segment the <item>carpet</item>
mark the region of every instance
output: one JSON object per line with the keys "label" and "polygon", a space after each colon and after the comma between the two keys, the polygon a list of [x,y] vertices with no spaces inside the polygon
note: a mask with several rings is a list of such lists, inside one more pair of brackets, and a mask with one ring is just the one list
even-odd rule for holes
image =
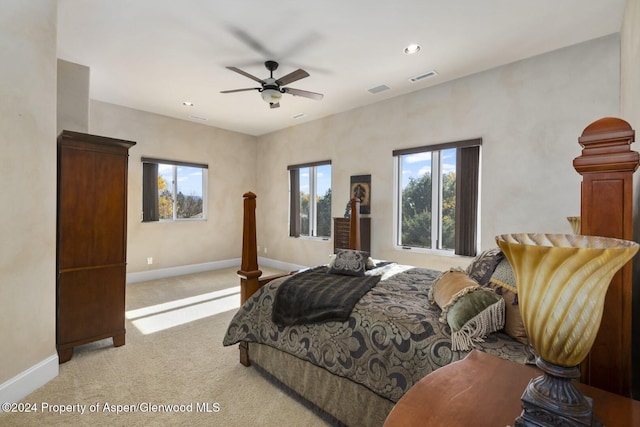
{"label": "carpet", "polygon": [[[239,280],[233,268],[127,285],[126,302],[126,345],[115,349],[109,339],[77,347],[71,360],[60,366],[60,375],[21,401],[38,412],[22,413],[0,413],[0,426],[147,426],[185,425],[196,426],[212,425],[223,426],[325,426],[330,425],[312,411],[267,380],[252,367],[246,368],[238,363],[238,346],[222,347],[222,340],[227,326],[239,304]],[[275,272],[263,271],[267,276]]]}

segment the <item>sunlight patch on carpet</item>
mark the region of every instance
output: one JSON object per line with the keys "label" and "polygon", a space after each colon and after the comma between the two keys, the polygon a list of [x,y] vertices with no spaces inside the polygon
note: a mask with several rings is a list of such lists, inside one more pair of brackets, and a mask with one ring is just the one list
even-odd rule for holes
{"label": "sunlight patch on carpet", "polygon": [[126,312],[125,315],[140,332],[146,335],[222,313],[240,307],[240,287],[236,286],[218,291],[172,301],[132,310]]}

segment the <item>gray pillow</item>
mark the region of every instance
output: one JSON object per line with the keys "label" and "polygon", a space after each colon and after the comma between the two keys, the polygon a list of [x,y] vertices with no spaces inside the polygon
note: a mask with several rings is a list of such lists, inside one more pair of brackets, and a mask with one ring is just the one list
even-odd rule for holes
{"label": "gray pillow", "polygon": [[471,264],[467,267],[466,272],[468,275],[482,286],[486,286],[489,282],[494,271],[499,263],[504,257],[504,255],[500,248],[493,248],[484,251],[475,257]]}
{"label": "gray pillow", "polygon": [[367,259],[369,258],[369,253],[365,251],[359,251],[347,249],[337,249],[335,258],[330,266],[329,265],[328,273],[354,276],[365,276]]}

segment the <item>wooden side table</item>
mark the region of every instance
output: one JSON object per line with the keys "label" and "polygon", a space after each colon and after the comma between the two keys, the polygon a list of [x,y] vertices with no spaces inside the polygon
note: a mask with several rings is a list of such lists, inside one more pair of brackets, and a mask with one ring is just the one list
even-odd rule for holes
{"label": "wooden side table", "polygon": [[[396,404],[384,423],[384,427],[439,427],[467,427],[471,425],[478,427],[494,427],[511,426],[522,411],[520,399],[530,380],[542,374],[536,367],[522,365],[474,350],[464,359],[439,369],[428,375],[411,388]],[[624,427],[640,425],[640,402],[579,383],[578,388],[587,396],[593,398],[595,416],[608,427],[620,426]]]}

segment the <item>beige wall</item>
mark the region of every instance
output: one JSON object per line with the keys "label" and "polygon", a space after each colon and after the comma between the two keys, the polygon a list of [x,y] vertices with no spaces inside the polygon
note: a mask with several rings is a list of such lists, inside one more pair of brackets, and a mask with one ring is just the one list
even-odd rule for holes
{"label": "beige wall", "polygon": [[[37,387],[57,374],[57,360],[55,346],[55,287],[56,153],[56,3],[49,0],[4,0],[0,17],[0,134],[2,157],[0,164],[3,207],[0,211],[0,223],[2,227],[2,241],[0,248],[0,403],[20,396],[21,382],[14,377],[28,369],[38,369],[53,362],[31,385]],[[15,379],[12,387],[1,387],[11,379]]]}
{"label": "beige wall", "polygon": [[[636,142],[640,137],[640,77],[639,73],[640,67],[640,0],[628,0],[622,25],[621,36],[621,117],[629,122],[636,132]],[[632,308],[633,312],[633,323],[632,327],[634,331],[640,330],[640,258],[636,256],[634,263],[633,277],[634,285]],[[636,399],[640,398],[640,340],[636,339],[632,344],[633,370],[632,374],[633,396]],[[640,173],[636,172],[634,178],[634,241],[640,241],[640,190]],[[631,146],[634,151],[640,151],[640,147],[637,142]],[[638,337],[640,335],[635,331],[634,336]]]}
{"label": "beige wall", "polygon": [[588,124],[602,116],[619,115],[619,35],[613,35],[501,67],[369,106],[260,137],[258,147],[258,173],[261,178],[254,187],[258,198],[258,245],[268,248],[268,257],[304,265],[323,263],[332,251],[332,242],[289,238],[287,224],[288,194],[287,165],[318,160],[332,159],[333,216],[341,216],[349,196],[350,175],[371,174],[372,256],[410,264],[437,267],[468,263],[467,259],[428,256],[394,249],[393,238],[393,149],[425,145],[478,137],[483,137],[481,185],[481,245],[484,249],[495,246],[494,236],[501,233],[518,232],[571,232],[566,216],[579,215],[579,176],[572,167],[572,159],[581,153],[577,138]]}
{"label": "beige wall", "polygon": [[[242,194],[252,189],[255,183],[256,141],[255,137],[96,101],[92,101],[90,112],[90,133],[135,141],[136,145],[129,151],[127,274],[153,270],[239,258],[241,249],[242,215]],[[141,223],[142,201],[142,156],[188,161],[208,164],[208,217],[206,221],[160,222]],[[147,265],[147,257],[153,257],[153,265]]]}
{"label": "beige wall", "polygon": [[58,59],[57,64],[57,135],[63,130],[67,130],[88,133],[90,89],[90,69],[86,66]]}
{"label": "beige wall", "polygon": [[634,129],[636,129],[636,133],[640,132],[640,63],[640,0],[628,0],[622,25],[621,38],[621,117],[629,122]]}

